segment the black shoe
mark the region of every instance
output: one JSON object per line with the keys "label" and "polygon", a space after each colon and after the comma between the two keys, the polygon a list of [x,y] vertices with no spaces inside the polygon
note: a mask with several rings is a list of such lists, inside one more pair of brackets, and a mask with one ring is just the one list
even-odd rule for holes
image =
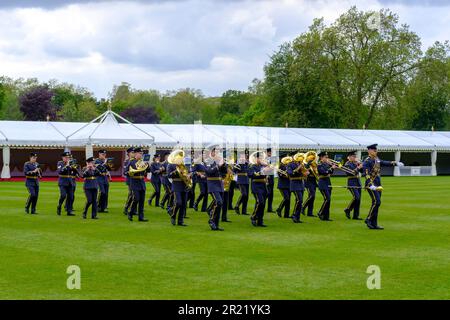
{"label": "black shoe", "polygon": [[222,220],[222,222],[231,223],[233,221],[227,220]]}
{"label": "black shoe", "polygon": [[266,211],[269,213],[273,213],[275,212],[271,209],[271,210]]}
{"label": "black shoe", "polygon": [[33,215],[38,213],[35,211],[31,211],[31,215],[32,213]]}
{"label": "black shoe", "polygon": [[194,205],[193,208],[195,211],[198,211],[198,205]]}
{"label": "black shoe", "polygon": [[302,213],[300,214],[305,215],[305,212],[303,211],[300,212]]}
{"label": "black shoe", "polygon": [[282,211],[277,209],[276,212],[279,218],[281,218],[282,217],[281,212]]}
{"label": "black shoe", "polygon": [[87,218],[85,213],[84,215],[83,213],[82,218],[85,219]]}
{"label": "black shoe", "polygon": [[137,221],[142,222],[148,222],[148,219],[140,219]]}
{"label": "black shoe", "polygon": [[129,221],[133,221],[133,217],[131,213],[128,214],[128,219]]}
{"label": "black shoe", "polygon": [[375,228],[367,218],[365,221],[365,222],[368,228],[371,229],[375,229]]}
{"label": "black shoe", "polygon": [[240,213],[243,215],[250,215],[247,213]]}
{"label": "black shoe", "polygon": [[261,227],[267,227],[267,225],[263,224],[259,224],[256,226]]}
{"label": "black shoe", "polygon": [[332,219],[326,218],[327,219],[322,219],[322,221],[334,221]]}
{"label": "black shoe", "polygon": [[176,225],[176,221],[174,217],[173,219],[171,216],[171,224],[175,226]]}
{"label": "black shoe", "polygon": [[293,218],[292,219],[294,223],[301,223],[303,222],[299,220],[301,219]]}
{"label": "black shoe", "polygon": [[161,204],[160,207],[160,208],[165,209],[165,206]]}
{"label": "black shoe", "polygon": [[180,226],[184,226],[183,227],[189,226],[183,223],[179,223],[176,225]]}
{"label": "black shoe", "polygon": [[224,231],[224,229],[223,228],[215,227],[215,228],[211,230],[213,231]]}
{"label": "black shoe", "polygon": [[109,213],[110,212],[106,209],[102,211],[105,213]]}
{"label": "black shoe", "polygon": [[380,226],[375,226],[372,228],[379,230],[384,230],[384,227]]}
{"label": "black shoe", "polygon": [[96,215],[95,217],[90,218],[93,219],[95,219],[93,220],[99,219]]}
{"label": "black shoe", "polygon": [[344,210],[345,214],[345,217],[346,215],[347,219],[351,219],[350,212],[350,210],[346,209]]}
{"label": "black shoe", "polygon": [[309,214],[306,216],[311,217],[317,217],[317,216],[313,214]]}
{"label": "black shoe", "polygon": [[69,212],[68,211],[67,216],[74,216],[76,215],[71,212]]}
{"label": "black shoe", "polygon": [[61,207],[58,206],[57,209],[57,215],[61,215]]}
{"label": "black shoe", "polygon": [[28,214],[29,214],[29,208],[25,208],[25,213]]}
{"label": "black shoe", "polygon": [[354,220],[364,220],[362,218],[356,217],[351,218]]}
{"label": "black shoe", "polygon": [[210,222],[209,224],[212,231],[214,231],[218,228],[217,227],[214,223]]}
{"label": "black shoe", "polygon": [[257,225],[257,224],[256,220],[252,219],[251,220],[252,225],[256,227]]}
{"label": "black shoe", "polygon": [[189,219],[189,217],[188,216],[184,216],[184,219]]}
{"label": "black shoe", "polygon": [[234,209],[236,213],[236,214],[240,215],[241,214],[240,211],[239,207],[235,207]]}
{"label": "black shoe", "polygon": [[124,215],[128,215],[128,210],[126,209],[124,209],[123,213]]}

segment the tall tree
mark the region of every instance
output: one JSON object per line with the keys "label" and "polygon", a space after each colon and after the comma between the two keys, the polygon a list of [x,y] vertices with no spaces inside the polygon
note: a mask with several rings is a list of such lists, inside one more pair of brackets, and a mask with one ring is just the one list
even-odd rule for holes
{"label": "tall tree", "polygon": [[121,116],[134,123],[159,123],[160,120],[158,114],[156,113],[154,108],[148,107],[141,107],[137,107],[129,108],[125,110],[121,113]]}
{"label": "tall tree", "polygon": [[24,116],[24,120],[35,121],[46,120],[48,116],[52,120],[56,120],[56,107],[52,102],[52,98],[55,94],[45,86],[44,86],[34,88],[27,92],[21,95],[19,101],[20,106],[20,110]]}

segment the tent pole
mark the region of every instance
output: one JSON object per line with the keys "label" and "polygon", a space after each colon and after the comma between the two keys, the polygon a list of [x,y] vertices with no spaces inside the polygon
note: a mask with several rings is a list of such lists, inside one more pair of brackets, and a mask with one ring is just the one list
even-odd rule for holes
{"label": "tent pole", "polygon": [[10,147],[8,146],[4,146],[3,149],[3,166],[0,177],[3,179],[9,179],[11,178],[10,171]]}

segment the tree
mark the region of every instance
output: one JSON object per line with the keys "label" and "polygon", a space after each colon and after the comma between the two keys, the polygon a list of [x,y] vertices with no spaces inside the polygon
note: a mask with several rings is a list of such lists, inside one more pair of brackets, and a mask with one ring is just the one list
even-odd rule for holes
{"label": "tree", "polygon": [[45,86],[44,86],[34,88],[27,92],[21,95],[19,99],[20,110],[24,116],[24,120],[31,121],[35,121],[46,120],[48,116],[52,120],[56,120],[56,107],[52,102],[52,98],[55,94]]}
{"label": "tree", "polygon": [[[324,25],[323,19],[316,19],[307,31],[290,43],[284,43],[265,66],[264,93],[267,97],[268,108],[265,112],[267,121],[273,124],[280,124],[281,117],[273,117],[279,108],[284,111],[295,109],[305,126],[330,127],[370,127],[380,110],[388,106],[392,106],[396,96],[413,76],[421,58],[420,41],[418,36],[405,25],[399,25],[398,16],[387,10],[362,12],[353,7],[329,26]],[[373,17],[377,17],[377,25],[373,23]]]}
{"label": "tree", "polygon": [[429,130],[433,127],[441,130],[447,128],[450,114],[450,42],[441,43],[437,42],[432,47],[428,49],[416,76],[412,81],[406,92],[404,100],[412,114],[410,120],[409,128],[417,130]]}
{"label": "tree", "polygon": [[160,120],[154,108],[144,107],[132,107],[134,108],[129,108],[121,112],[121,116],[134,123],[159,123]]}
{"label": "tree", "polygon": [[229,90],[221,95],[220,104],[218,110],[218,116],[222,124],[237,124],[240,117],[243,113],[249,109],[252,102],[252,94],[248,92],[239,91],[235,90]]}

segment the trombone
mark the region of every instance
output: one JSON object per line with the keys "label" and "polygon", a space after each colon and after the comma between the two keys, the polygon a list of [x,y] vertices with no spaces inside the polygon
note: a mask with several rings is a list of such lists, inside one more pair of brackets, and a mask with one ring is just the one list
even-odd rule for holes
{"label": "trombone", "polygon": [[327,162],[331,164],[336,166],[337,168],[338,169],[349,174],[354,175],[357,173],[355,171],[344,166],[343,165],[342,163],[332,159],[327,159]]}

